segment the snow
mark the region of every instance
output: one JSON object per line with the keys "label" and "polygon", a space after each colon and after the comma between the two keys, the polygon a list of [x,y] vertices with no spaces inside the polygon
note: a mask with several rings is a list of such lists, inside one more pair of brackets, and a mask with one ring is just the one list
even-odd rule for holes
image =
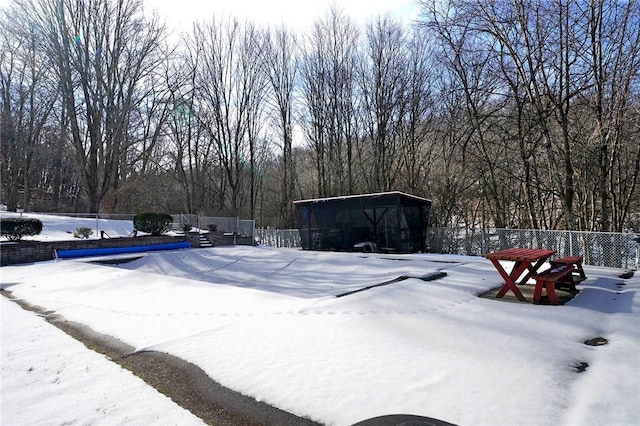
{"label": "snow", "polygon": [[17,305],[2,297],[0,303],[2,318],[2,407],[0,423],[4,425],[93,424],[121,424],[142,425],[155,424],[202,425],[202,421],[187,411],[179,408],[167,397],[154,390],[141,379],[94,352],[34,314],[23,310]]}
{"label": "snow", "polygon": [[[92,233],[88,239],[96,239],[100,238],[100,232],[104,231],[108,237],[127,237],[133,230],[133,224],[132,220],[120,220],[88,218],[73,218],[66,216],[23,213],[22,214],[0,211],[0,217],[5,218],[35,218],[40,220],[43,224],[43,230],[41,234],[31,237],[24,237],[25,240],[51,241],[68,240],[74,240],[73,233],[77,228],[84,227],[91,229]],[[1,241],[6,241],[3,237]]]}
{"label": "snow", "polygon": [[[640,277],[622,280],[620,270],[584,266],[588,279],[577,286],[582,291],[564,307],[503,302],[477,296],[501,284],[501,277],[485,258],[428,254],[396,255],[313,252],[291,249],[240,246],[147,253],[143,258],[115,266],[87,263],[87,259],[55,261],[1,268],[1,286],[19,298],[129,344],[136,349],[165,352],[194,363],[221,384],[279,408],[331,425],[348,425],[380,415],[404,413],[432,417],[459,425],[633,425],[640,424],[640,327]],[[142,423],[191,424],[198,420],[124,370],[82,346],[37,316],[2,298],[2,389],[1,424],[60,424],[73,421],[90,424]],[[609,340],[607,346],[585,346],[584,340],[600,336]],[[76,228],[59,217],[48,228]],[[389,283],[341,297],[335,296],[381,283]],[[125,388],[132,394],[113,400],[110,391],[122,395]],[[579,374],[577,365],[588,362],[587,370]]]}

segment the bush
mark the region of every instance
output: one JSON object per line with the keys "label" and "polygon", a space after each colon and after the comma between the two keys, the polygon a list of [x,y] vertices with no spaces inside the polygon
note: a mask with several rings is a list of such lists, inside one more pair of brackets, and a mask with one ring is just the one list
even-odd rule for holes
{"label": "bush", "polygon": [[182,232],[186,233],[190,231],[192,229],[192,225],[187,223],[183,223],[185,224],[181,224],[180,228]]}
{"label": "bush", "polygon": [[171,215],[164,213],[153,213],[149,212],[147,213],[141,213],[136,215],[133,220],[134,229],[140,232],[150,233],[151,234],[157,236],[168,231],[171,227],[171,223],[173,222],[173,218]]}
{"label": "bush", "polygon": [[208,228],[211,232],[213,232],[217,231],[217,224],[210,224],[209,223]]}
{"label": "bush", "polygon": [[88,239],[93,233],[92,229],[87,227],[79,227],[74,230],[73,235],[76,238]]}
{"label": "bush", "polygon": [[4,236],[11,241],[17,241],[21,240],[23,236],[27,235],[31,236],[36,235],[41,233],[43,226],[41,221],[37,219],[27,218],[4,218],[0,220],[0,235]]}

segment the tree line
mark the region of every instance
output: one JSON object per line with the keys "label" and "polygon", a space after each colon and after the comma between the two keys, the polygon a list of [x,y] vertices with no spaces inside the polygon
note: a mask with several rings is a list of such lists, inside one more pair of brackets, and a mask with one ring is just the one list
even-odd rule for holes
{"label": "tree line", "polygon": [[296,227],[293,200],[396,190],[432,199],[432,225],[619,231],[640,228],[640,8],[636,1],[545,1],[419,0],[420,18],[409,26],[384,14],[360,26],[334,6],[302,35],[286,27],[265,28],[224,15],[195,22],[189,32],[172,34],[158,17],[145,13],[142,0],[14,0],[0,13],[0,85],[1,201],[11,210],[90,212],[165,211],[254,218],[259,226]]}

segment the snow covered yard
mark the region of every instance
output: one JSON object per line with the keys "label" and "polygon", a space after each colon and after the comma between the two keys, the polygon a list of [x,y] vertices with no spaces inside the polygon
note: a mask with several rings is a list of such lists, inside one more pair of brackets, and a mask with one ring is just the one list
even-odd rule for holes
{"label": "snow covered yard", "polygon": [[[142,259],[114,266],[95,264],[83,259],[4,267],[0,271],[2,288],[27,301],[142,350],[166,352],[195,364],[223,385],[290,412],[327,424],[347,425],[376,416],[401,413],[428,416],[461,425],[640,425],[640,297],[640,276],[621,280],[619,270],[585,266],[588,279],[580,284],[581,292],[565,306],[540,306],[492,300],[476,296],[503,283],[490,262],[482,258],[423,254],[396,256],[371,254],[308,252],[300,250],[242,247],[147,253]],[[2,298],[2,424],[60,424],[71,420],[91,424],[137,423],[190,424],[198,421],[152,389],[137,390],[139,380],[109,363],[31,313]],[[336,296],[400,277],[407,279],[340,297]],[[583,341],[600,336],[609,340],[607,346],[586,346]],[[94,403],[112,392],[122,396],[120,403]],[[77,394],[88,397],[87,409],[77,409]],[[53,369],[67,372],[64,380],[57,381]],[[129,387],[132,395],[122,394]]]}
{"label": "snow covered yard", "polygon": [[86,347],[32,312],[26,311],[4,297],[0,297],[0,305],[2,324],[2,375],[0,425],[118,424],[143,425],[153,424],[200,425],[204,423],[188,411],[177,406],[168,398],[149,386],[142,380]]}
{"label": "snow covered yard", "polygon": [[[131,234],[133,230],[133,224],[132,220],[124,220],[84,218],[44,214],[37,214],[25,213],[21,214],[10,212],[0,211],[0,217],[5,218],[38,218],[43,224],[43,229],[41,234],[33,237],[25,237],[26,240],[48,241],[67,240],[74,240],[73,234],[76,229],[83,227],[91,229],[93,233],[87,238],[92,239],[99,239],[101,231],[105,232],[108,237],[125,237]],[[0,241],[5,241],[2,237]]]}

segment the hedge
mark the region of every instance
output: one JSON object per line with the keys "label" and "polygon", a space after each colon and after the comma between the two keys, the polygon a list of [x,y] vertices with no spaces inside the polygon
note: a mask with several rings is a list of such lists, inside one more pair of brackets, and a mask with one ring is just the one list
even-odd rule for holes
{"label": "hedge", "polygon": [[157,213],[147,212],[138,214],[135,216],[133,221],[134,229],[140,232],[150,233],[151,234],[157,236],[170,230],[173,219],[171,215],[164,213]]}
{"label": "hedge", "polygon": [[33,236],[41,233],[43,226],[42,222],[38,219],[28,218],[2,218],[0,221],[0,235],[4,236],[11,241],[20,241],[24,235]]}

